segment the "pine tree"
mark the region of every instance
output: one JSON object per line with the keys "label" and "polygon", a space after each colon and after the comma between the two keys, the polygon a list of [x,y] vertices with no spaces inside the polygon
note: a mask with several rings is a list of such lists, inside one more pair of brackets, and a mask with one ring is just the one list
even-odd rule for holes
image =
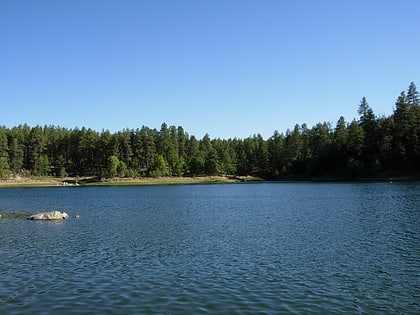
{"label": "pine tree", "polygon": [[375,119],[375,116],[365,97],[363,97],[359,106],[358,113],[360,115],[360,119],[359,120],[361,125],[364,126],[370,125]]}
{"label": "pine tree", "polygon": [[415,84],[413,83],[415,82],[411,82],[408,88],[407,93],[407,103],[411,106],[419,106],[420,104],[420,97]]}
{"label": "pine tree", "polygon": [[6,129],[2,127],[0,127],[0,178],[4,177],[8,174],[9,170],[8,142]]}
{"label": "pine tree", "polygon": [[402,91],[398,97],[395,104],[395,109],[394,111],[397,116],[400,112],[404,112],[408,110],[408,100],[406,95],[404,91]]}

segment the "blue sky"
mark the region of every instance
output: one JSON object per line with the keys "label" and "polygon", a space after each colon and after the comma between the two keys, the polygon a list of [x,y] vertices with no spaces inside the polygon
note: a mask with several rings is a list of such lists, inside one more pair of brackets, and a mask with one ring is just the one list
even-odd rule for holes
{"label": "blue sky", "polygon": [[213,138],[243,138],[259,133],[266,139],[276,130],[283,132],[305,122],[310,127],[319,122],[327,121],[334,125],[341,115],[349,122],[357,117],[358,104],[364,95],[377,115],[391,115],[397,95],[413,81],[420,87],[420,0],[313,0],[151,0],[147,1],[109,0],[0,0],[0,125],[11,127],[25,123],[32,125],[57,125],[69,128],[85,127],[97,130],[108,129],[112,132],[146,126],[159,129],[162,123],[181,126],[191,135],[201,138],[206,132]]}

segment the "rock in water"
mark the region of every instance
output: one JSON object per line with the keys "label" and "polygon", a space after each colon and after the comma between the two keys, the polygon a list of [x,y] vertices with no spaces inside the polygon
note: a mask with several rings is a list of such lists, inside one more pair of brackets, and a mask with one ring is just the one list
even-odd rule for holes
{"label": "rock in water", "polygon": [[50,212],[46,212],[35,214],[29,217],[28,219],[33,220],[64,220],[68,218],[69,217],[67,213],[59,211],[52,211]]}

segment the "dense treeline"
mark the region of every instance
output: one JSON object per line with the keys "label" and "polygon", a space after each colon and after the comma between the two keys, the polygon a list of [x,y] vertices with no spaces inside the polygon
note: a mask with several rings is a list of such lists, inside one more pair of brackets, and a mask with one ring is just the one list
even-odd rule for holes
{"label": "dense treeline", "polygon": [[22,125],[12,128],[0,127],[0,177],[36,175],[73,176],[129,177],[148,176],[247,175],[251,175],[269,179],[313,177],[330,177],[351,178],[381,174],[420,174],[420,99],[415,84],[411,83],[407,92],[401,92],[396,101],[393,114],[388,117],[376,117],[364,96],[358,108],[359,120],[348,123],[341,116],[334,127],[329,123],[319,123],[311,128],[305,124],[295,126],[293,130],[287,130],[285,134],[276,131],[269,139],[264,140],[260,134],[244,139],[212,139],[206,134],[201,140],[187,134],[182,127],[168,126],[164,123],[159,130],[146,127],[112,133],[105,131],[99,132],[89,129],[69,129],[52,126],[32,126]]}

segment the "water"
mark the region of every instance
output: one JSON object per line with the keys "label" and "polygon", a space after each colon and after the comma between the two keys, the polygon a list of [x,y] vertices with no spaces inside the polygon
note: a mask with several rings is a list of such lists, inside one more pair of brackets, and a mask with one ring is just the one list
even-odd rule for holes
{"label": "water", "polygon": [[[420,314],[420,183],[355,183],[337,184],[287,183],[130,187],[76,187],[0,189],[0,262],[0,314],[345,314]],[[32,213],[56,209],[68,212],[71,219],[61,222],[39,222],[21,219]],[[71,218],[77,214],[79,219]]]}

